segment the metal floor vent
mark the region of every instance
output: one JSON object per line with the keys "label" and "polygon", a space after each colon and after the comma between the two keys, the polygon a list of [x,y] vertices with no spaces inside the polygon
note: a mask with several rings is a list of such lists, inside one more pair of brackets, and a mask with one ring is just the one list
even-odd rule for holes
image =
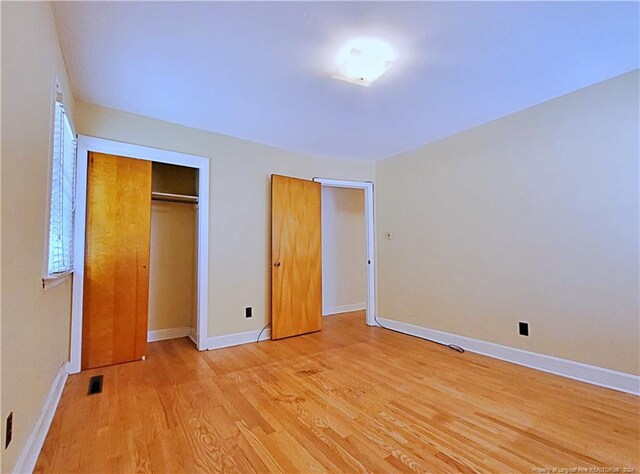
{"label": "metal floor vent", "polygon": [[103,375],[98,375],[90,378],[89,383],[88,391],[88,395],[90,395],[97,394],[102,392],[103,384]]}

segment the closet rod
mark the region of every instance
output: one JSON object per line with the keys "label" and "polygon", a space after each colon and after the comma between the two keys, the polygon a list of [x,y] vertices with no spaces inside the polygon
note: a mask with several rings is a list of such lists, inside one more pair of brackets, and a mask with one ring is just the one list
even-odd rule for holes
{"label": "closet rod", "polygon": [[198,196],[186,195],[169,193],[157,192],[151,192],[151,199],[153,200],[170,202],[187,203],[198,203]]}

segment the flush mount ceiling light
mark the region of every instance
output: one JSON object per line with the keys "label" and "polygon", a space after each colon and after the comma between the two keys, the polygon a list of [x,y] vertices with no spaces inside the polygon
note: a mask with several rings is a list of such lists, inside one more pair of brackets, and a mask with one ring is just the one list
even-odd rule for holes
{"label": "flush mount ceiling light", "polygon": [[384,41],[373,38],[359,38],[350,41],[340,50],[336,58],[337,72],[332,76],[337,79],[364,86],[368,86],[386,72],[396,59],[396,54],[392,47]]}

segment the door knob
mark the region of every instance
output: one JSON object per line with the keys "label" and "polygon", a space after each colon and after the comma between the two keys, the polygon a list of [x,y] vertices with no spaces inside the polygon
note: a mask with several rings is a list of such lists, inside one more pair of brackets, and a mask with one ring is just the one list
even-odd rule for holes
{"label": "door knob", "polygon": [[281,263],[278,261],[277,261],[272,265],[275,267],[280,267]]}

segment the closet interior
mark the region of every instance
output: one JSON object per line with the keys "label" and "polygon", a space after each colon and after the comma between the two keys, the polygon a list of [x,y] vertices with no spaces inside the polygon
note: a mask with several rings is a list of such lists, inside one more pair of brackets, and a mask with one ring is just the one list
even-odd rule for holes
{"label": "closet interior", "polygon": [[153,162],[152,167],[151,220],[149,274],[148,342],[187,336],[195,342],[197,327],[196,317],[197,311],[197,240],[198,172],[196,168]]}

